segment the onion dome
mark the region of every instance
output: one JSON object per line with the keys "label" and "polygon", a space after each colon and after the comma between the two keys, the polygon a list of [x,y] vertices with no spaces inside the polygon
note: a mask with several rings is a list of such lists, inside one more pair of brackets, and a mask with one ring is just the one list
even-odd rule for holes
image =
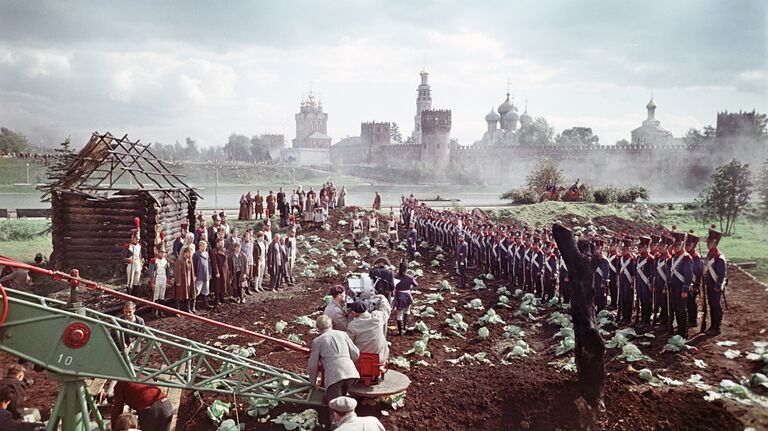
{"label": "onion dome", "polygon": [[506,95],[507,96],[505,101],[498,107],[498,113],[502,116],[503,116],[508,112],[516,109],[512,102],[510,101],[510,97],[508,92]]}
{"label": "onion dome", "polygon": [[510,121],[514,122],[518,120],[521,116],[515,111],[517,110],[512,110],[504,114],[502,121]]}
{"label": "onion dome", "polygon": [[485,121],[490,122],[498,122],[501,118],[501,116],[497,113],[495,111],[492,107],[491,110],[485,117]]}
{"label": "onion dome", "polygon": [[648,109],[655,109],[657,106],[654,101],[653,98],[651,98],[646,107]]}
{"label": "onion dome", "polygon": [[525,111],[520,117],[520,122],[526,124],[527,124],[531,123],[533,119],[532,118],[528,112],[526,107],[526,109]]}

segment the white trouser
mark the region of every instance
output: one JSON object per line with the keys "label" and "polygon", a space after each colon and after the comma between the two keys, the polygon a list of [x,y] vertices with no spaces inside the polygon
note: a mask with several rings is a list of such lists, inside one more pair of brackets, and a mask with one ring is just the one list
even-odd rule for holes
{"label": "white trouser", "polygon": [[127,279],[127,284],[129,288],[140,284],[141,269],[141,265],[133,265],[129,264],[126,269]]}
{"label": "white trouser", "polygon": [[167,281],[166,277],[160,277],[156,277],[153,295],[153,301],[164,300],[165,298]]}
{"label": "white trouser", "polygon": [[266,266],[265,262],[260,261],[258,265],[258,275],[256,278],[255,289],[258,291],[262,289],[262,286],[264,278],[264,274]]}
{"label": "white trouser", "polygon": [[411,305],[410,305],[405,308],[401,309],[397,309],[396,312],[397,320],[403,320],[403,315],[406,314],[410,314],[411,309]]}
{"label": "white trouser", "polygon": [[207,295],[209,294],[209,290],[208,281],[197,280],[195,283],[195,288],[196,296],[201,294],[203,295]]}

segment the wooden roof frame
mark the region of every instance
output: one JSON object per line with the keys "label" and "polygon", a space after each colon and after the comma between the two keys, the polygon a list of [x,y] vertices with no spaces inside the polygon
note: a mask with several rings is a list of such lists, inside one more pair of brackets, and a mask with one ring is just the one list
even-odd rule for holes
{"label": "wooden roof frame", "polygon": [[171,190],[179,190],[189,201],[190,197],[186,190],[200,198],[196,191],[181,179],[185,175],[172,173],[167,167],[167,163],[157,158],[151,150],[150,145],[130,140],[127,134],[118,139],[109,132],[102,134],[94,132],[89,141],[72,160],[63,174],[53,182],[41,187],[43,200],[48,200],[52,191],[57,190],[79,191],[89,193],[100,191],[115,191],[127,189],[123,186],[116,187],[116,183],[127,173],[138,186],[136,190],[156,191],[167,192]]}

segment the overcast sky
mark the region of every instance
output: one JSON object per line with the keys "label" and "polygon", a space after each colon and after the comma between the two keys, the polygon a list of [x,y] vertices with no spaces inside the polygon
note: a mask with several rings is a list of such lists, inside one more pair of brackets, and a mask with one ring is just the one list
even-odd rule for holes
{"label": "overcast sky", "polygon": [[717,110],[768,110],[768,2],[762,1],[510,1],[269,1],[186,2],[164,1],[28,1],[0,2],[0,124],[25,133],[35,144],[59,142],[69,134],[80,146],[91,131],[125,134],[146,141],[169,143],[191,136],[202,145],[223,144],[231,132],[243,134],[282,133],[289,140],[295,137],[294,113],[311,84],[329,114],[328,131],[335,141],[360,132],[360,121],[395,121],[406,135],[412,131],[418,73],[426,63],[433,92],[433,106],[453,110],[453,135],[465,146],[480,138],[485,129],[484,115],[504,100],[507,84],[521,112],[527,98],[529,114],[545,117],[558,131],[575,125],[592,127],[605,144],[624,138],[645,118],[645,106],[652,93],[658,106],[657,117],[677,137],[688,129],[715,123]]}

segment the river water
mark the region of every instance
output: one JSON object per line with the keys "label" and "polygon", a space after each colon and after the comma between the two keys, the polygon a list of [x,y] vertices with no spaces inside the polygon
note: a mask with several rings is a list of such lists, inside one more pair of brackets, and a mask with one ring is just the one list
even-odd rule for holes
{"label": "river water", "polygon": [[[500,195],[512,187],[501,186],[429,185],[364,185],[357,184],[347,187],[347,205],[371,207],[376,190],[382,194],[382,208],[399,206],[400,197],[413,193],[416,198],[423,200],[434,199],[438,197],[445,199],[459,199],[458,204],[466,208],[502,206],[508,203],[499,199]],[[230,209],[237,208],[240,196],[250,191],[254,194],[258,188],[265,196],[270,189],[276,193],[281,186],[287,191],[290,187],[283,185],[261,185],[257,186],[237,185],[211,186],[198,190],[204,200],[198,202],[198,208],[205,209],[223,208]],[[19,208],[47,208],[50,204],[46,202],[40,202],[40,193],[0,193],[0,208],[14,209]],[[670,195],[661,196],[652,194],[652,202],[656,203],[689,201],[693,196]],[[426,202],[431,206],[451,206],[451,202]],[[337,183],[339,190],[343,184]],[[306,191],[309,185],[304,185]]]}

